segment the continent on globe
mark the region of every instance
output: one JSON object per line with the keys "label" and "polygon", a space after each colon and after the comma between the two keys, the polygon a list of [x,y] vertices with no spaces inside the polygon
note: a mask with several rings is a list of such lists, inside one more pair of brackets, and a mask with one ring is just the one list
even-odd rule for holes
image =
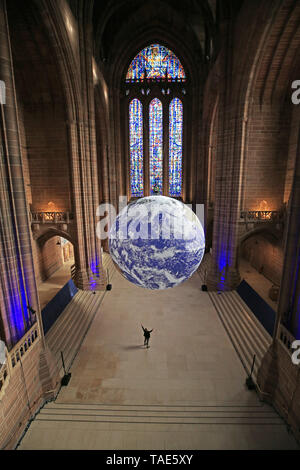
{"label": "continent on globe", "polygon": [[178,200],[162,196],[150,196],[132,203],[122,210],[112,225],[109,236],[109,245],[111,257],[127,280],[140,287],[153,290],[162,290],[175,287],[187,280],[195,273],[202,261],[205,249],[205,237],[202,225],[198,218],[190,208]]}

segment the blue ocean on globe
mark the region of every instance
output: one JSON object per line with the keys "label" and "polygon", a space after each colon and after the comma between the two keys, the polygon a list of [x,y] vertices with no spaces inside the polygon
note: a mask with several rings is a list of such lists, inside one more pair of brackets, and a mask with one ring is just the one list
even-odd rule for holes
{"label": "blue ocean on globe", "polygon": [[120,269],[124,277],[129,281],[140,287],[153,290],[163,290],[176,287],[191,277],[197,270],[203,258],[205,249],[205,237],[202,225],[198,218],[189,207],[178,200],[162,196],[150,196],[136,201],[130,204],[121,211],[112,225],[109,234],[109,245],[111,257]]}

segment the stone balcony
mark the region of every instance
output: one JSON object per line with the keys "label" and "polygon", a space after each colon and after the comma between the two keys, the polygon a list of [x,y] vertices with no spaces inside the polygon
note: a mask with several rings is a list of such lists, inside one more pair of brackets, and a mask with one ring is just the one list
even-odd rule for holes
{"label": "stone balcony", "polygon": [[29,216],[32,229],[35,238],[37,238],[50,230],[55,231],[63,232],[71,236],[73,235],[72,230],[74,219],[73,213],[67,212],[52,212],[30,212]]}
{"label": "stone balcony", "polygon": [[31,224],[69,224],[72,219],[73,219],[73,215],[71,213],[67,212],[32,212],[34,213],[30,213],[30,216]]}
{"label": "stone balcony", "polygon": [[246,210],[241,212],[241,218],[240,222],[250,223],[265,222],[279,223],[283,221],[283,215],[282,211],[250,211]]}
{"label": "stone balcony", "polygon": [[240,228],[239,231],[241,236],[250,232],[258,230],[265,228],[277,233],[278,237],[283,231],[286,217],[286,212],[282,210],[276,211],[259,211],[243,210],[240,215],[239,224]]}

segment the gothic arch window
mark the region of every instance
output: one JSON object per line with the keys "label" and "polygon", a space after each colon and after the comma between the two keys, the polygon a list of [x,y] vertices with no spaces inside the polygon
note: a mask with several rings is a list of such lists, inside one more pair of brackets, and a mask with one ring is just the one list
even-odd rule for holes
{"label": "gothic arch window", "polygon": [[181,197],[183,188],[184,131],[186,125],[185,114],[185,108],[187,81],[186,73],[178,57],[170,49],[158,44],[152,44],[139,52],[130,64],[127,73],[125,83],[127,126],[129,130],[128,147],[129,169],[130,167],[128,187],[131,197],[135,198],[157,194],[173,197]]}
{"label": "gothic arch window", "polygon": [[169,115],[169,186],[170,196],[180,196],[182,191],[182,154],[183,146],[182,148],[183,138],[183,105],[181,100],[175,97],[170,104]]}
{"label": "gothic arch window", "polygon": [[129,122],[130,144],[130,165],[131,187],[131,193],[133,197],[143,197],[143,107],[141,103],[138,99],[133,99],[130,104],[129,109]]}

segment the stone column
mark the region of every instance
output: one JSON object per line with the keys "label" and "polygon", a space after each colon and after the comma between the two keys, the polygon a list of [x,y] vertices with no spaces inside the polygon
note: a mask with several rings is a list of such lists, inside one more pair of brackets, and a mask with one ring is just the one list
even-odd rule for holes
{"label": "stone column", "polygon": [[[5,0],[0,0],[0,79],[5,83],[6,91],[6,104],[0,104],[1,143],[0,154],[0,208],[1,212],[0,223],[0,250],[1,254],[0,275],[1,289],[0,305],[5,334],[5,340],[9,349],[19,341],[36,320],[37,315],[39,322],[41,334],[43,342],[42,323],[35,279],[31,241],[31,232],[24,180],[23,175],[17,104],[10,42]],[[36,317],[31,314],[28,308],[29,306],[36,311]]]}
{"label": "stone column", "polygon": [[220,84],[220,95],[218,119],[218,137],[216,157],[215,207],[214,214],[212,257],[211,267],[208,275],[207,284],[209,289],[224,291],[234,289],[240,282],[240,277],[237,267],[238,245],[238,221],[240,217],[240,208],[243,167],[243,158],[244,146],[243,141],[246,130],[247,120],[243,115],[244,110],[239,107],[238,103],[233,101],[233,97],[237,94],[233,92],[232,65],[232,47],[231,43],[232,33],[230,26],[228,26],[227,39],[220,62],[220,75],[225,77]]}
{"label": "stone column", "polygon": [[82,4],[83,11],[80,11],[79,34],[80,64],[80,70],[82,79],[81,88],[81,106],[78,112],[78,118],[76,122],[69,123],[70,141],[72,160],[72,171],[74,202],[78,244],[76,256],[76,276],[75,281],[78,288],[85,290],[104,290],[107,282],[102,264],[101,241],[96,235],[97,223],[97,208],[100,204],[99,189],[95,120],[94,86],[92,56],[92,37],[89,23],[86,21],[90,4]]}
{"label": "stone column", "polygon": [[290,331],[296,339],[300,339],[300,248],[300,137],[299,135],[297,155],[295,165],[295,169],[291,194],[288,209],[287,233],[285,241],[285,253],[283,270],[275,329],[275,338],[277,335],[280,321],[283,321],[285,325]]}

